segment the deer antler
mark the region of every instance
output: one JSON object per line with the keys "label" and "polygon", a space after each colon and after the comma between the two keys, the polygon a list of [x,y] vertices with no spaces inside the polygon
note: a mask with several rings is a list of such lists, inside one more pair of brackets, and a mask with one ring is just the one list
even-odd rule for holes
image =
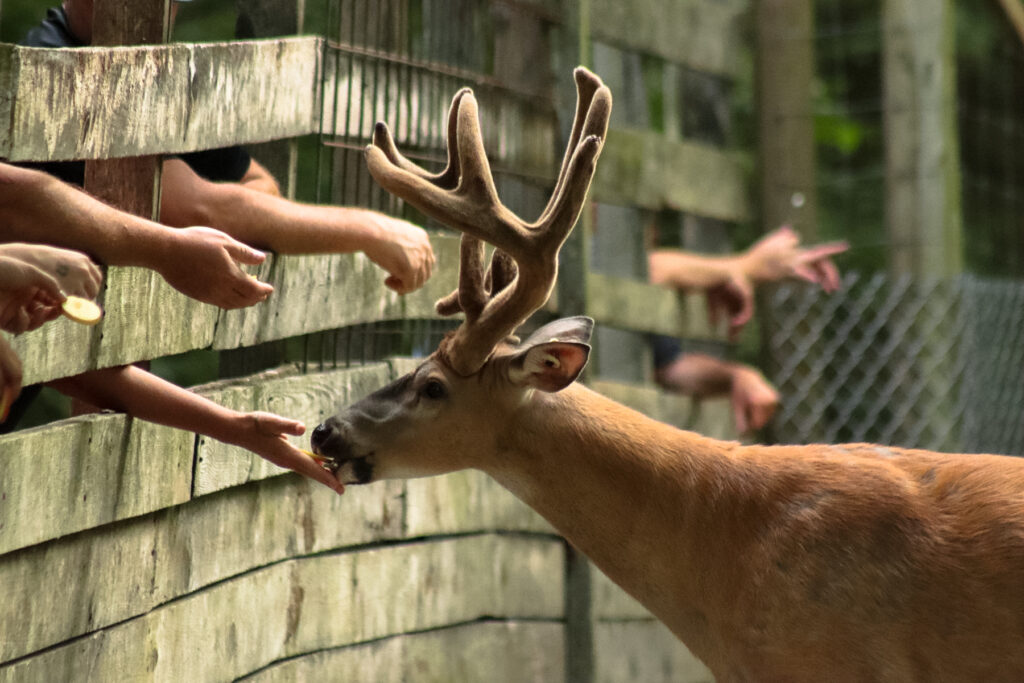
{"label": "deer antler", "polygon": [[[579,66],[575,72],[578,99],[572,132],[553,194],[537,222],[525,223],[499,201],[482,141],[475,98],[469,89],[460,90],[453,99],[448,122],[448,167],[440,174],[432,175],[399,154],[384,123],[378,123],[366,155],[370,172],[380,185],[433,218],[463,233],[458,291],[438,302],[438,312],[449,315],[462,309],[466,319],[440,350],[453,370],[464,376],[477,373],[498,344],[547,301],[556,279],[558,253],[576,221],[584,203],[605,136],[611,108],[611,93],[596,75]],[[483,269],[484,241],[496,247],[490,270]]]}

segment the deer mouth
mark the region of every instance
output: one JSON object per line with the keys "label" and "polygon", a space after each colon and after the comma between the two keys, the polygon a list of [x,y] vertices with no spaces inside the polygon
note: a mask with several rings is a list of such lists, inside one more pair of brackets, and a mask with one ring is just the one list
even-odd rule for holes
{"label": "deer mouth", "polygon": [[312,452],[322,460],[324,465],[344,484],[367,484],[373,480],[374,468],[374,452],[357,454],[351,442],[343,437],[336,431],[321,431],[319,427],[311,442]]}

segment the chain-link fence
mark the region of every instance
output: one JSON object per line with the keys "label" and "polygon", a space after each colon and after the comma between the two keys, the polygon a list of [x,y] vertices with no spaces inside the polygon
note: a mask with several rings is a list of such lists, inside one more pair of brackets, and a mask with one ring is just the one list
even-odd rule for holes
{"label": "chain-link fence", "polygon": [[782,394],[782,404],[773,424],[774,439],[782,443],[868,441],[894,445],[956,451],[1024,454],[1024,299],[1024,283],[965,276],[952,279],[923,281],[853,273],[846,276],[841,291],[825,296],[813,288],[796,285],[778,286],[764,297],[766,315],[770,320],[765,336],[766,370]]}

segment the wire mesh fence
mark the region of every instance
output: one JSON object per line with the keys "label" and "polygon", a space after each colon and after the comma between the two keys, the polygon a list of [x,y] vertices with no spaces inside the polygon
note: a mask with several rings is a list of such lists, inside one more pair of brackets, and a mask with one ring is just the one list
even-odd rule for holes
{"label": "wire mesh fence", "polygon": [[773,436],[779,443],[868,441],[892,445],[952,451],[1024,454],[1024,284],[969,276],[927,281],[848,273],[840,291],[826,297],[808,286],[780,285],[765,296],[767,372],[782,394],[782,405],[773,423]]}

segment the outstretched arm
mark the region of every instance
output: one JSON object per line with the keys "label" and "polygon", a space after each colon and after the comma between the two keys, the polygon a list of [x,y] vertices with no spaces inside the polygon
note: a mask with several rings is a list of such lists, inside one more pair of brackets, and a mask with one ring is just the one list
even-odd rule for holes
{"label": "outstretched arm", "polygon": [[263,300],[272,292],[272,287],[248,277],[237,264],[256,264],[264,261],[265,255],[217,231],[200,227],[178,230],[114,209],[78,189],[41,172],[0,163],[0,224],[4,225],[6,239],[56,245],[80,251],[107,265],[147,267],[158,272],[176,289],[201,301],[225,308],[248,306]]}
{"label": "outstretched arm", "polygon": [[838,270],[831,258],[847,250],[849,245],[844,242],[828,243],[805,248],[800,246],[799,237],[789,226],[783,226],[765,236],[744,252],[726,256],[707,256],[674,249],[655,250],[649,253],[649,279],[653,283],[681,290],[706,291],[711,325],[716,325],[721,316],[729,320],[729,336],[733,339],[753,315],[754,288],[757,284],[791,278],[799,278],[821,286],[827,292],[835,291],[840,285]]}
{"label": "outstretched arm", "polygon": [[311,478],[340,493],[344,491],[343,485],[329,472],[315,460],[287,442],[284,436],[303,434],[305,427],[299,422],[264,412],[243,413],[223,407],[208,399],[164,380],[135,366],[124,366],[93,371],[73,377],[51,381],[49,385],[68,395],[99,407],[126,413],[136,418],[202,434],[226,443],[246,448],[278,466],[290,469]]}
{"label": "outstretched arm", "polygon": [[709,398],[728,395],[732,406],[736,429],[741,433],[759,429],[765,425],[775,412],[779,401],[778,393],[758,370],[746,365],[730,362],[702,354],[689,353],[682,355],[657,371],[657,381],[667,388],[694,398]]}
{"label": "outstretched arm", "polygon": [[384,284],[400,293],[408,293],[422,286],[430,276],[434,262],[434,255],[426,232],[412,224],[369,209],[303,204],[263,192],[255,191],[237,183],[216,183],[203,179],[181,160],[169,158],[164,164],[161,205],[161,219],[170,225],[204,224],[213,226],[250,245],[287,254],[318,253],[351,253],[361,251],[389,274]]}

